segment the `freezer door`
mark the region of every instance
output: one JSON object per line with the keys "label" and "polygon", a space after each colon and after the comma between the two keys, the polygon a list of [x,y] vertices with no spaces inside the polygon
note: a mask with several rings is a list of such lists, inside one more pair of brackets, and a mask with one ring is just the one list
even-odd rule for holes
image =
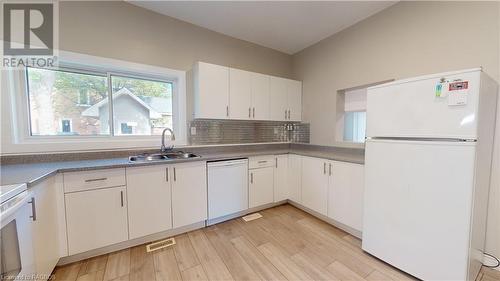
{"label": "freezer door", "polygon": [[422,280],[466,280],[468,263],[469,238],[472,203],[475,148],[475,143],[413,142],[382,140],[368,140],[366,144],[364,221],[362,247],[365,251]]}
{"label": "freezer door", "polygon": [[[386,85],[369,88],[367,96],[367,137],[412,137],[476,139],[478,97],[480,85],[480,70],[474,72],[470,72],[441,77],[437,76],[429,78],[390,83]],[[450,83],[441,84],[441,93],[436,93],[436,88],[440,83],[441,78],[451,82],[458,80],[467,83],[467,90],[449,90]],[[465,99],[465,105],[454,105],[457,99]]]}

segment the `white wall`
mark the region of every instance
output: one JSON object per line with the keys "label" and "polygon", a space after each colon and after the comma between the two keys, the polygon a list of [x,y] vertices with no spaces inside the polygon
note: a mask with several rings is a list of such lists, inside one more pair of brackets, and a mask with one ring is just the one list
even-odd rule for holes
{"label": "white wall", "polygon": [[[493,156],[493,164],[490,191],[490,196],[487,227],[488,229],[486,240],[486,247],[487,251],[493,254],[497,257],[500,257],[500,97],[497,104],[497,119],[495,133],[495,140]],[[499,50],[500,48],[500,5],[498,5],[498,17],[497,22],[499,38]],[[498,72],[498,81],[500,81],[500,71]],[[500,68],[500,56],[497,60]],[[499,90],[499,97],[500,95],[500,88]]]}
{"label": "white wall", "polygon": [[60,1],[60,30],[59,39],[61,49],[68,51],[141,63],[154,65],[187,71],[191,68],[194,62],[199,60],[242,69],[290,78],[292,71],[292,59],[290,55],[228,36],[132,5],[123,1]]}
{"label": "white wall", "polygon": [[[500,82],[500,21],[500,2],[411,2],[403,1],[294,55],[293,64],[295,78],[303,81],[303,119],[311,124],[311,142],[315,144],[328,145],[335,145],[336,95],[338,90],[349,88],[385,80],[403,78],[427,74],[482,66],[485,72]],[[487,250],[500,257],[500,113],[497,128],[489,211],[487,241]]]}

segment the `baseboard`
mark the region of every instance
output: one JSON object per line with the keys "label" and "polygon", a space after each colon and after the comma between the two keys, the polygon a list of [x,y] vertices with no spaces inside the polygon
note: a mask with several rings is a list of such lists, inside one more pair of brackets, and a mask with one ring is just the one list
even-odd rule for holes
{"label": "baseboard", "polygon": [[332,219],[322,214],[308,208],[296,202],[289,200],[288,199],[288,203],[299,209],[300,209],[319,219],[340,229],[360,239],[362,239],[362,232],[346,225]]}
{"label": "baseboard", "polygon": [[100,248],[66,257],[62,257],[57,264],[59,266],[98,256],[121,250],[132,247],[151,242],[174,236],[191,231],[202,228],[206,227],[206,220],[201,222],[195,223],[190,225],[153,234],[147,236],[129,240],[108,246]]}
{"label": "baseboard", "polygon": [[266,209],[274,207],[285,204],[287,203],[287,199],[282,201],[267,204],[257,207],[252,208],[239,212],[235,213],[225,216],[207,220],[207,226],[208,226],[220,223],[236,218],[244,216],[248,214],[260,211]]}

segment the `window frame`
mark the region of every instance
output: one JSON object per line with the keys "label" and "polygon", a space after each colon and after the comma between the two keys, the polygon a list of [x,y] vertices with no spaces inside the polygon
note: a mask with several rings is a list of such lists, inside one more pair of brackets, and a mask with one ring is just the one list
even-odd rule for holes
{"label": "window frame", "polygon": [[[9,95],[8,98],[12,104],[9,118],[11,129],[9,133],[11,140],[2,143],[2,150],[11,153],[45,152],[84,151],[96,151],[95,146],[104,149],[155,148],[161,144],[160,136],[154,135],[149,136],[141,135],[114,135],[112,130],[106,135],[89,135],[85,136],[79,135],[31,136],[29,97],[27,73],[25,68],[9,70],[5,77],[9,85],[5,86]],[[86,74],[106,76],[109,90],[111,86],[110,75],[173,83],[172,96],[172,119],[176,140],[172,143],[177,146],[187,144],[186,123],[187,110],[186,101],[186,72],[167,68],[87,55],[63,51],[59,51],[59,67],[54,70],[59,70]],[[108,103],[111,108],[109,122],[112,122],[112,95],[108,92]]]}

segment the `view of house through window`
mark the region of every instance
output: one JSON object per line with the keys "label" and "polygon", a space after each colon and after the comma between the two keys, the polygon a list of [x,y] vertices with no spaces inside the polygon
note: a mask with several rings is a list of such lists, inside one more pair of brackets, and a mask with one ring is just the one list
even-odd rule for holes
{"label": "view of house through window", "polygon": [[[111,76],[112,85],[113,109],[113,123],[115,128],[120,128],[121,124],[126,123],[128,128],[124,130],[115,129],[115,135],[125,134],[140,135],[160,135],[163,129],[166,127],[172,128],[172,83],[155,81],[121,76]],[[103,117],[107,119],[109,115],[104,113]],[[107,106],[102,111],[107,112],[108,108]]]}
{"label": "view of house through window", "polygon": [[36,136],[75,135],[89,136],[94,135],[109,135],[113,131],[115,135],[159,135],[165,127],[173,128],[172,111],[173,83],[121,76],[110,75],[112,90],[112,120],[113,128],[110,128],[110,108],[108,93],[108,74],[99,74],[79,73],[74,71],[27,68],[30,125],[31,135]]}
{"label": "view of house through window", "polygon": [[27,68],[27,73],[30,122],[31,135],[36,136],[67,135],[96,135],[109,134],[108,127],[103,125],[98,118],[81,114],[88,108],[80,106],[83,102],[89,105],[96,104],[107,99],[107,79],[105,75],[80,73],[56,70],[50,70],[34,68]]}

